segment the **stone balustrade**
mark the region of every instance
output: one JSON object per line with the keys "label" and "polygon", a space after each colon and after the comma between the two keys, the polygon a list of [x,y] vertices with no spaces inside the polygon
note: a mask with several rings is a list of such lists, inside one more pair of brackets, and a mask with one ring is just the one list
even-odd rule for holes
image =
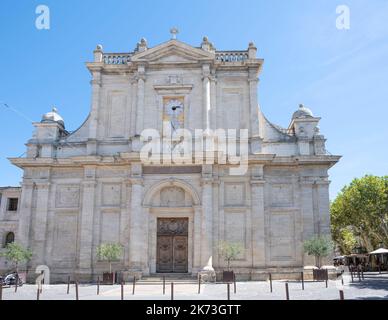
{"label": "stone balustrade", "polygon": [[216,53],[216,60],[222,62],[243,62],[247,60],[248,58],[248,52],[246,51],[219,51],[217,52]]}
{"label": "stone balustrade", "polygon": [[105,53],[107,54],[103,54],[103,61],[105,64],[112,65],[123,65],[128,63],[131,59],[131,54],[126,53],[120,54],[121,53],[116,54],[112,53]]}

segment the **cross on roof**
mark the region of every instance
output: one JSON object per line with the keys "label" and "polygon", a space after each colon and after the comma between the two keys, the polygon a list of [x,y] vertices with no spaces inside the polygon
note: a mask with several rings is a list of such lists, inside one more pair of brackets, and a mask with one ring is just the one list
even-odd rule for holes
{"label": "cross on roof", "polygon": [[175,27],[174,27],[170,30],[171,36],[172,34],[172,39],[177,39],[177,35],[179,32],[179,30]]}

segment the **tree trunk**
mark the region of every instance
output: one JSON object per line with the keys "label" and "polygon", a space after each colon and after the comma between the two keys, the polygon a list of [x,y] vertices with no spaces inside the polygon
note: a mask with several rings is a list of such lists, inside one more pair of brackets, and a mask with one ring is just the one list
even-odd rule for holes
{"label": "tree trunk", "polygon": [[315,256],[316,265],[320,270],[321,268],[321,257],[319,256]]}

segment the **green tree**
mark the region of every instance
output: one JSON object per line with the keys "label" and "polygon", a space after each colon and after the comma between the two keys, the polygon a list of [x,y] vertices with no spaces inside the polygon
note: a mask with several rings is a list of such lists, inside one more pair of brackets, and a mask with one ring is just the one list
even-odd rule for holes
{"label": "green tree", "polygon": [[31,259],[32,255],[32,252],[28,249],[25,248],[19,244],[18,244],[14,242],[8,244],[4,253],[0,254],[5,257],[7,261],[8,261],[15,265],[16,274],[17,272],[18,274],[18,268],[21,263],[27,262]]}
{"label": "green tree", "polygon": [[239,254],[242,252],[243,248],[241,244],[239,243],[234,243],[222,241],[219,246],[220,254],[224,259],[227,263],[228,271],[230,271],[230,264],[232,260],[236,260]]}
{"label": "green tree", "polygon": [[331,218],[333,234],[333,238],[340,248],[342,253],[349,253],[349,248],[357,238],[360,245],[370,251],[382,244],[388,247],[388,176],[382,177],[367,175],[359,179],[354,179],[349,186],[345,186],[331,205]]}
{"label": "green tree", "polygon": [[112,262],[115,261],[119,260],[122,254],[123,248],[121,244],[115,243],[104,243],[106,244],[101,244],[97,249],[97,255],[100,259],[104,261],[108,261],[109,265],[109,273],[112,273]]}
{"label": "green tree", "polygon": [[305,241],[304,244],[304,250],[308,255],[316,257],[315,258],[316,266],[321,269],[321,262],[323,257],[326,257],[333,251],[334,245],[333,241],[327,236],[315,236],[310,239]]}

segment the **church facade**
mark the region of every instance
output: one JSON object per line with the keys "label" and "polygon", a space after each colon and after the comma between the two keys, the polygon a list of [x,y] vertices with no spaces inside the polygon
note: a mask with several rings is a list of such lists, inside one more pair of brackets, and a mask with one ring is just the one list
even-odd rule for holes
{"label": "church facade", "polygon": [[[330,234],[328,170],[340,159],[326,152],[324,136],[319,132],[319,119],[309,109],[301,105],[292,117],[288,128],[281,128],[265,118],[258,104],[258,78],[264,61],[257,58],[257,50],[252,42],[245,51],[217,51],[205,36],[199,48],[189,45],[174,38],[151,49],[143,38],[131,53],[105,53],[100,45],[94,52],[94,61],[86,64],[92,76],[91,85],[92,94],[90,114],[81,127],[72,132],[66,130],[64,121],[56,109],[44,115],[41,121],[34,124],[35,133],[27,143],[26,157],[9,159],[24,171],[16,226],[14,230],[16,240],[34,251],[30,266],[46,265],[50,268],[51,279],[60,281],[75,273],[83,280],[92,280],[108,269],[106,263],[99,260],[96,252],[99,245],[105,243],[121,243],[124,253],[114,267],[129,277],[135,275],[139,277],[162,273],[183,273],[195,276],[199,273],[212,278],[226,268],[227,264],[222,254],[221,244],[239,244],[241,251],[231,265],[239,278],[259,279],[268,271],[294,272],[313,261],[303,253],[303,241],[317,234]],[[245,172],[230,174],[236,166],[228,157],[225,162],[216,157],[209,161],[183,161],[178,163],[168,159],[159,163],[144,160],[141,156],[149,137],[146,130],[174,135],[181,129],[194,133],[198,128],[210,133],[219,129],[246,130],[246,134],[238,133],[235,139],[246,144]],[[220,142],[217,138],[214,143],[218,155]],[[168,132],[165,123],[171,124]]]}

